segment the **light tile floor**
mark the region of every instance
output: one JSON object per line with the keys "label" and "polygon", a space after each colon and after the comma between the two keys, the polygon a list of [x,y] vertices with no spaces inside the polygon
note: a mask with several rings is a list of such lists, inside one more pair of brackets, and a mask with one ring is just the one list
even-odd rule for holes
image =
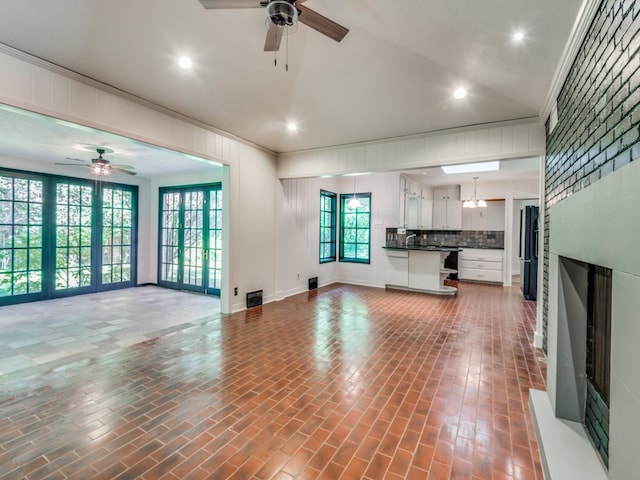
{"label": "light tile floor", "polygon": [[[188,324],[197,324],[201,321],[211,320],[220,313],[220,298],[194,293],[174,290],[153,286],[145,286],[120,290],[24,304],[0,307],[0,378],[41,372],[68,362],[141,342],[181,328]],[[114,313],[113,305],[117,305],[117,312]]]}

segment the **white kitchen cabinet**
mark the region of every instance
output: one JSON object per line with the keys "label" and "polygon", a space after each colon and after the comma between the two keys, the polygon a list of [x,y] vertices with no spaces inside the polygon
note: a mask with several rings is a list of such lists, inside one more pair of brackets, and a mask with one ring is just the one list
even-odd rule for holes
{"label": "white kitchen cabinet", "polygon": [[386,250],[385,283],[390,286],[408,287],[409,268],[408,264],[409,260],[409,250]]}
{"label": "white kitchen cabinet", "polygon": [[458,276],[462,280],[470,280],[484,282],[499,283],[503,283],[503,263],[504,251],[499,249],[468,249],[464,248],[459,254]]}
{"label": "white kitchen cabinet", "polygon": [[406,201],[405,227],[410,228],[418,228],[419,224],[419,220],[420,200],[418,196],[408,195]]}
{"label": "white kitchen cabinet", "polygon": [[433,196],[434,200],[460,200],[460,188],[459,184],[454,186],[436,187],[433,191]]}
{"label": "white kitchen cabinet", "polygon": [[432,223],[432,228],[442,230],[462,230],[462,203],[460,200],[460,186],[436,187],[433,192]]}
{"label": "white kitchen cabinet", "polygon": [[432,229],[433,209],[433,201],[430,197],[430,192],[423,189],[422,192],[422,196],[420,205],[419,226],[422,229]]}
{"label": "white kitchen cabinet", "polygon": [[458,289],[444,284],[444,279],[451,273],[455,273],[455,270],[444,268],[444,261],[451,251],[433,250],[410,250],[386,248],[385,283],[387,287],[407,289],[441,295],[454,295]]}
{"label": "white kitchen cabinet", "polygon": [[444,266],[444,260],[451,252],[436,251],[410,250],[408,284],[410,289],[418,290],[443,295],[454,295],[457,291],[456,287],[444,285],[444,279],[451,273],[455,273],[455,270],[447,269]]}
{"label": "white kitchen cabinet", "polygon": [[462,230],[462,202],[459,200],[448,200],[438,199],[433,201],[432,229],[441,230]]}
{"label": "white kitchen cabinet", "polygon": [[400,174],[400,225],[406,228],[423,228],[423,220],[422,189],[420,185],[408,177]]}

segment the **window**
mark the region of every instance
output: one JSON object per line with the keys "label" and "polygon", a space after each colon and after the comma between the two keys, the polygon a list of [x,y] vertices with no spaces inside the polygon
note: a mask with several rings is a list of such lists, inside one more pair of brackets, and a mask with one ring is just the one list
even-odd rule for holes
{"label": "window", "polygon": [[6,297],[38,293],[42,291],[42,254],[43,222],[43,182],[26,176],[0,176],[0,297]]}
{"label": "window", "polygon": [[92,286],[92,240],[93,185],[89,184],[78,184],[67,182],[56,183],[56,209],[55,238],[56,254],[55,289],[59,290]]}
{"label": "window", "polygon": [[137,187],[51,175],[1,169],[0,174],[0,305],[5,305],[133,286],[135,284]]}
{"label": "window", "polygon": [[355,208],[349,207],[349,201],[353,198],[354,194],[344,195],[340,195],[340,210],[341,214],[340,237],[340,261],[345,262],[366,263],[370,263],[370,221],[371,193],[360,193],[356,196],[362,206]]}
{"label": "window", "polygon": [[132,277],[132,268],[131,261],[134,249],[133,240],[133,226],[135,213],[133,192],[109,186],[103,189],[103,196],[102,213],[103,217],[102,264],[102,284],[113,284],[130,281]]}
{"label": "window", "polygon": [[320,246],[319,259],[320,263],[332,262],[336,260],[336,222],[337,218],[336,203],[337,194],[322,190],[320,192]]}
{"label": "window", "polygon": [[160,216],[158,284],[165,287],[191,290],[219,296],[222,279],[222,195],[221,184],[165,187],[160,188]]}

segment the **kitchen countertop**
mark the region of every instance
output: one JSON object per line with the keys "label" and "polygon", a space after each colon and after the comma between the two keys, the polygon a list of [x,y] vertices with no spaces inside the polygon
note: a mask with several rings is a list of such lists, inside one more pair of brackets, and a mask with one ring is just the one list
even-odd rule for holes
{"label": "kitchen countertop", "polygon": [[428,251],[435,251],[448,252],[461,251],[462,249],[455,247],[444,247],[428,246],[410,245],[406,247],[392,246],[383,246],[382,249],[397,250],[407,250]]}
{"label": "kitchen countertop", "polygon": [[504,248],[492,247],[482,247],[478,246],[474,247],[463,246],[459,247],[443,246],[442,247],[438,246],[429,246],[411,245],[407,247],[399,246],[394,246],[389,245],[381,247],[384,249],[395,250],[415,250],[438,251],[447,251],[451,252],[456,251],[463,251],[466,249],[489,250],[495,250],[504,251]]}

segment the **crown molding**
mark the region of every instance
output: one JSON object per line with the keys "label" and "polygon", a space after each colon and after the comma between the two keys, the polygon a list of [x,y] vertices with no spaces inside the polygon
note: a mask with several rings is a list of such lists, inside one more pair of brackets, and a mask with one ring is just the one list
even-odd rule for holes
{"label": "crown molding", "polygon": [[596,14],[603,0],[584,0],[579,12],[560,60],[555,72],[547,97],[539,115],[541,121],[544,123],[550,114],[556,102],[557,97],[562,87],[579,51]]}

